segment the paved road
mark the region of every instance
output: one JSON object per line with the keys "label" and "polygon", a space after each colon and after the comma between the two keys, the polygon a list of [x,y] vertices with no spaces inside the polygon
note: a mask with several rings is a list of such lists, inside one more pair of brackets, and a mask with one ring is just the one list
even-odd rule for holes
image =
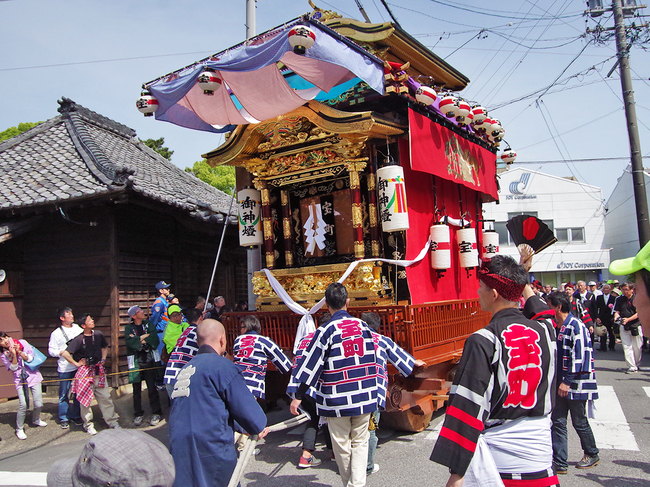
{"label": "paved road", "polygon": [[[570,467],[568,475],[560,477],[563,486],[587,487],[591,486],[624,487],[650,486],[650,372],[642,372],[632,375],[623,374],[623,355],[620,349],[615,352],[596,352],[597,377],[601,391],[596,419],[591,422],[600,450],[601,464],[589,470],[580,470]],[[45,428],[28,430],[29,440],[22,442],[11,436],[11,424],[15,415],[15,400],[0,406],[0,433],[5,441],[0,442],[0,485],[44,485],[45,473],[52,463],[59,458],[77,455],[88,436],[76,429],[66,433],[53,424]],[[443,486],[448,475],[447,469],[428,460],[443,417],[439,413],[424,432],[416,434],[401,433],[382,428],[378,432],[380,441],[375,460],[380,466],[380,470],[368,478],[368,487],[392,487],[402,485]],[[300,453],[301,427],[288,432],[271,434],[259,445],[260,453],[249,464],[241,485],[250,487],[323,486],[339,486],[340,482],[334,462],[330,462],[328,453],[320,443],[316,456],[324,460],[321,466],[299,470],[296,465]],[[582,456],[578,438],[570,427],[569,447],[571,463],[575,464]],[[116,401],[125,427],[130,416],[130,395]],[[167,424],[144,429],[166,443]],[[270,424],[288,418],[288,412],[285,408],[269,415]],[[45,410],[54,412],[55,404],[50,403]],[[644,359],[644,365],[650,366],[650,356]]]}

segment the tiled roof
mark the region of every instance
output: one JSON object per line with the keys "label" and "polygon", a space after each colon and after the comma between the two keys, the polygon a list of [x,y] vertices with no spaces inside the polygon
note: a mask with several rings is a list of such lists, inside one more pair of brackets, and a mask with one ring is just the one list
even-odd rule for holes
{"label": "tiled roof", "polygon": [[60,115],[0,144],[0,211],[56,204],[127,191],[139,193],[145,197],[179,208],[202,220],[220,220],[229,210],[231,197],[179,168],[138,140],[134,130],[63,98],[59,109]]}

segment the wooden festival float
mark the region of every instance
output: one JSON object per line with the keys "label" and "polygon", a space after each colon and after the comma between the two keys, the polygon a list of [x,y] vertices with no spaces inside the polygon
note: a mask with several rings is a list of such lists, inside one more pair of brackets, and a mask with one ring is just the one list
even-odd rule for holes
{"label": "wooden festival float", "polygon": [[[403,430],[420,431],[427,426],[435,409],[442,407],[466,338],[489,322],[489,316],[481,310],[476,299],[478,258],[498,252],[498,234],[483,229],[482,203],[497,200],[496,153],[504,129],[479,106],[472,106],[457,94],[470,81],[396,25],[364,23],[318,9],[311,13],[250,39],[239,45],[146,84],[137,107],[145,114],[189,128],[226,133],[226,143],[204,156],[211,166],[224,164],[236,166],[241,245],[261,249],[261,269],[253,276],[257,313],[265,333],[290,353],[301,317],[323,298],[326,287],[354,267],[343,282],[349,290],[351,315],[373,310],[382,317],[381,331],[417,358],[427,361],[428,368],[407,379],[391,369],[386,412],[381,419]],[[231,345],[239,330],[238,313],[223,317]],[[508,163],[517,155],[508,148],[501,158]],[[273,375],[269,374],[267,390],[274,390]]]}

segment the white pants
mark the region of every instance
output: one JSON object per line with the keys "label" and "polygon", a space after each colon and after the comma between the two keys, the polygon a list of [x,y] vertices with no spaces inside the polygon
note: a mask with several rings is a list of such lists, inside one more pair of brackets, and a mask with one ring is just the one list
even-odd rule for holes
{"label": "white pants", "polygon": [[[100,387],[93,383],[93,389],[94,397],[98,404],[100,410],[105,421],[110,428],[115,427],[118,423],[118,416],[115,411],[114,404],[111,398],[108,386]],[[82,404],[80,404],[80,410],[82,419],[84,423],[84,428],[87,428],[89,424],[92,424],[93,418],[92,406],[86,407]]]}
{"label": "white pants", "polygon": [[337,417],[328,417],[327,422],[332,442],[333,450],[339,471],[344,487],[364,487],[366,483],[366,472],[368,456],[369,424],[370,414],[364,414],[359,416]]}
{"label": "white pants", "polygon": [[620,327],[620,336],[623,347],[625,360],[628,368],[637,369],[641,361],[641,357],[642,353],[641,350],[643,339],[642,327],[638,325],[639,335],[637,336],[632,336],[631,332],[624,329],[622,325]]}

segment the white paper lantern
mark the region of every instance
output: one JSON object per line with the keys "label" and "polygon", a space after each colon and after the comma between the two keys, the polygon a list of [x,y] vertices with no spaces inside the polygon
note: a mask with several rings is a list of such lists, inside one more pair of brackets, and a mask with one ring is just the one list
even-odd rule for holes
{"label": "white paper lantern", "polygon": [[457,230],[457,237],[459,248],[459,255],[460,267],[467,268],[478,266],[478,254],[475,229],[471,228],[465,228]]}
{"label": "white paper lantern", "polygon": [[315,33],[308,27],[303,25],[299,25],[293,28],[292,28],[288,35],[289,42],[293,49],[293,52],[297,54],[304,54],[306,50],[313,46],[315,39]]}
{"label": "white paper lantern", "polygon": [[264,240],[261,223],[261,192],[251,188],[245,188],[237,193],[238,205],[239,233],[240,246],[250,246],[261,245]]}
{"label": "white paper lantern", "polygon": [[516,152],[509,148],[508,148],[501,154],[501,159],[504,163],[508,164],[512,164],[515,160],[517,156]]}
{"label": "white paper lantern", "polygon": [[487,111],[484,107],[480,106],[474,106],[472,109],[473,119],[473,123],[474,127],[479,126],[483,123],[486,118],[488,118]]}
{"label": "white paper lantern", "polygon": [[137,109],[147,117],[153,115],[159,106],[158,101],[148,90],[143,90],[141,95],[136,101],[136,105]]}
{"label": "white paper lantern", "polygon": [[456,120],[459,126],[463,127],[467,125],[470,121],[471,109],[469,104],[463,100],[458,100],[458,107],[457,111]]}
{"label": "white paper lantern", "polygon": [[211,95],[221,87],[223,81],[221,77],[217,74],[215,70],[211,68],[205,68],[205,70],[196,78],[200,88],[204,91],[204,94]]}
{"label": "white paper lantern", "polygon": [[403,167],[396,165],[391,165],[377,169],[377,176],[378,179],[377,186],[379,197],[378,201],[383,232],[388,232],[403,231],[409,229],[409,225]]}
{"label": "white paper lantern", "polygon": [[432,104],[437,98],[437,95],[434,89],[426,86],[422,86],[416,90],[415,95],[416,100],[421,103],[428,106]]}
{"label": "white paper lantern", "polygon": [[499,251],[499,236],[497,232],[493,231],[484,231],[482,237],[483,235],[482,250],[482,259],[490,259],[496,255]]}
{"label": "white paper lantern", "polygon": [[455,96],[448,94],[442,98],[439,104],[439,108],[442,113],[449,118],[454,118],[457,114],[458,104],[458,100]]}
{"label": "white paper lantern", "polygon": [[442,270],[449,269],[451,265],[450,227],[444,223],[430,226],[430,234],[431,240],[430,244],[431,266],[433,269]]}

